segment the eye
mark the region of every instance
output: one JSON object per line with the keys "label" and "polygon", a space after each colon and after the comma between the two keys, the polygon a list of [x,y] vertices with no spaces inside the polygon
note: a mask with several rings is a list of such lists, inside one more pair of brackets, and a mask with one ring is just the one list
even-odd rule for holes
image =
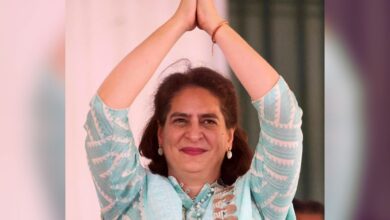
{"label": "eye", "polygon": [[204,124],[208,126],[215,125],[217,125],[217,121],[213,119],[205,119],[201,122]]}
{"label": "eye", "polygon": [[187,122],[188,121],[184,118],[174,118],[173,121],[174,124],[179,125],[185,125]]}

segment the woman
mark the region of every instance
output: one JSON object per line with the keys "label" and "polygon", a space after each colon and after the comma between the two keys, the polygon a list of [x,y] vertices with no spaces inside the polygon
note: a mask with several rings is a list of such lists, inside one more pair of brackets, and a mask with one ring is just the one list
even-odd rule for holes
{"label": "woman", "polygon": [[[164,24],[122,60],[106,79],[93,99],[86,124],[87,135],[86,146],[90,166],[101,206],[102,218],[107,219],[296,219],[291,203],[295,193],[299,175],[302,147],[301,120],[302,112],[298,106],[294,96],[278,73],[237,34],[218,14],[212,0],[182,0],[175,14]],[[232,83],[208,68],[190,68],[184,73],[177,73],[167,77],[160,86],[155,97],[155,111],[144,132],[139,149],[141,154],[152,160],[148,170],[140,166],[139,157],[128,123],[127,109],[155,71],[162,60],[172,46],[185,32],[193,30],[197,26],[208,33],[214,42],[219,45],[234,72],[251,97],[259,114],[261,132],[255,155],[250,163],[251,155],[248,145],[237,123],[237,103]]]}

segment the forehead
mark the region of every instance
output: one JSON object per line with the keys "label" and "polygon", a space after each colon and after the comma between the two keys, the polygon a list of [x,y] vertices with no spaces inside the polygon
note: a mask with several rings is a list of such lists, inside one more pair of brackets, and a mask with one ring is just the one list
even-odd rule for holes
{"label": "forehead", "polygon": [[172,98],[170,111],[168,115],[173,112],[181,112],[191,114],[216,113],[214,114],[222,115],[220,106],[220,102],[216,96],[206,89],[199,87],[187,87],[180,91]]}

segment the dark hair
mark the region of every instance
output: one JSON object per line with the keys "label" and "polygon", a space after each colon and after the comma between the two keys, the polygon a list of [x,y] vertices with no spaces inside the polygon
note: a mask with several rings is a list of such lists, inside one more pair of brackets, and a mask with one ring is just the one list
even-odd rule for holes
{"label": "dark hair", "polygon": [[151,160],[149,167],[152,173],[159,174],[166,177],[168,173],[167,163],[165,157],[157,154],[159,145],[157,132],[159,125],[164,126],[168,112],[170,111],[172,98],[180,91],[188,87],[194,86],[204,88],[213,94],[219,100],[222,114],[223,114],[227,128],[235,128],[232,150],[233,156],[230,160],[225,157],[222,163],[220,176],[224,184],[230,185],[234,183],[238,177],[246,173],[249,169],[252,157],[252,151],[248,144],[247,136],[244,132],[238,125],[238,107],[237,96],[232,82],[213,70],[205,67],[200,67],[196,68],[190,68],[183,73],[175,73],[165,78],[160,85],[154,98],[154,114],[150,119],[145,129],[140,143],[139,150],[140,154]]}
{"label": "dark hair", "polygon": [[293,201],[294,211],[295,209],[296,214],[304,213],[307,214],[324,214],[324,207],[322,203],[316,201],[310,200],[307,201],[301,200],[294,198]]}

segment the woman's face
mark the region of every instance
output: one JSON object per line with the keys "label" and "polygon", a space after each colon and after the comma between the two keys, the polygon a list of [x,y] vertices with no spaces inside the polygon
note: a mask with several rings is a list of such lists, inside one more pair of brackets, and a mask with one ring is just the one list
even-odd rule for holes
{"label": "woman's face", "polygon": [[176,177],[185,174],[197,174],[210,180],[214,180],[219,177],[222,162],[227,150],[231,148],[233,139],[234,129],[227,129],[223,115],[221,111],[219,100],[211,93],[207,90],[199,87],[187,87],[174,96],[171,102],[171,108],[167,115],[166,121],[163,127],[159,127],[158,136],[160,145],[163,149],[168,165],[168,174]]}

